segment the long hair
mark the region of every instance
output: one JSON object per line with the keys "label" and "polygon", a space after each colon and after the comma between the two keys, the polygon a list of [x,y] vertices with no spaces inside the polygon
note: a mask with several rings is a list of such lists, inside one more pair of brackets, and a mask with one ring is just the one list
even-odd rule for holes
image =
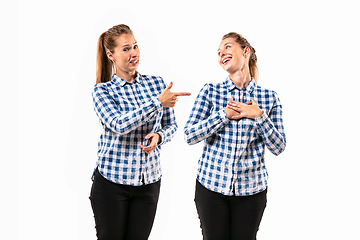
{"label": "long hair", "polygon": [[254,78],[255,82],[257,82],[258,75],[257,60],[256,52],[255,50],[245,38],[241,35],[235,32],[231,32],[229,33],[224,35],[222,39],[223,40],[229,38],[234,38],[237,43],[244,49],[247,47],[249,47],[250,51],[249,68],[251,77]]}
{"label": "long hair", "polygon": [[123,34],[133,34],[132,30],[128,26],[124,24],[120,24],[112,27],[107,31],[101,34],[98,40],[97,48],[96,79],[96,83],[101,83],[110,81],[113,73],[113,64],[111,60],[107,56],[106,52],[109,51],[112,53],[114,52],[114,48],[116,48],[116,39]]}

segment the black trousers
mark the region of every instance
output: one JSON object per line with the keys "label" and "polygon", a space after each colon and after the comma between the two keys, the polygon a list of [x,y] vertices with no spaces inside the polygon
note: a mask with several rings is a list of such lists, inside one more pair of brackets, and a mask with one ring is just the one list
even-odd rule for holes
{"label": "black trousers", "polygon": [[96,171],[90,195],[91,204],[94,215],[98,240],[144,240],[148,239],[153,223],[156,211],[160,189],[160,181],[149,185],[135,186],[122,185],[110,182],[101,175],[97,169]]}
{"label": "black trousers", "polygon": [[204,187],[197,181],[196,182],[195,200],[197,211],[199,216],[204,240],[256,240],[256,235],[266,206],[267,198],[266,199],[267,190],[251,196],[226,196],[209,190]]}

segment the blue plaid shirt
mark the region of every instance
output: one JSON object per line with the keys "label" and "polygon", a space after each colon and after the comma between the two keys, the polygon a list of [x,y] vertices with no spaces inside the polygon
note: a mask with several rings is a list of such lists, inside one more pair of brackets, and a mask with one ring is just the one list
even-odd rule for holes
{"label": "blue plaid shirt", "polygon": [[[134,81],[130,83],[113,74],[112,81],[101,83],[95,85],[92,93],[94,110],[101,121],[103,127],[103,131],[100,137],[97,154],[98,158],[96,165],[103,176],[112,182],[120,184],[139,186],[139,185],[152,183],[158,181],[161,177],[160,152],[162,144],[169,142],[174,135],[177,129],[173,108],[163,107],[157,96],[167,87],[161,77],[141,75],[138,73]],[[158,133],[162,139],[154,151],[148,154],[143,151],[138,144],[148,145],[148,141],[144,137],[151,132]]]}
{"label": "blue plaid shirt", "polygon": [[[224,82],[216,84],[210,83],[205,85],[201,90],[196,99],[188,121],[185,126],[184,130],[186,142],[191,145],[204,140],[203,153],[198,162],[198,168],[197,179],[203,186],[210,190],[229,196],[234,195],[239,196],[256,194],[266,189],[268,176],[264,160],[265,146],[275,155],[280,154],[284,149],[286,144],[286,140],[284,132],[282,116],[282,107],[278,96],[276,92],[265,89],[259,86],[253,80],[245,87],[240,89],[228,78]],[[235,101],[242,102],[250,102],[252,97],[264,112],[262,116],[254,120],[247,118],[239,120],[228,120],[224,109],[231,98],[233,95]]]}

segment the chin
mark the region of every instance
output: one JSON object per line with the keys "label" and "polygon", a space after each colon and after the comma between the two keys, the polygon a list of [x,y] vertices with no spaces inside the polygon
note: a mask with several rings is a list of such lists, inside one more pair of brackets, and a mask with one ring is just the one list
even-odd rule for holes
{"label": "chin", "polygon": [[129,70],[132,71],[136,71],[137,70],[139,65],[138,64],[134,66],[133,65],[129,67]]}
{"label": "chin", "polygon": [[225,71],[229,73],[230,69],[231,69],[230,66],[224,65],[222,67]]}

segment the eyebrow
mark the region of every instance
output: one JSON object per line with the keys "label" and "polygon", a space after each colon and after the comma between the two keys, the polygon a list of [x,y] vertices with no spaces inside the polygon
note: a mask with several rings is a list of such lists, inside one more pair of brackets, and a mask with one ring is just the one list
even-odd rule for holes
{"label": "eyebrow", "polygon": [[[123,46],[123,47],[127,46],[131,46],[131,44],[127,43],[126,42]],[[133,45],[136,45],[137,43],[138,42],[134,42]]]}
{"label": "eyebrow", "polygon": [[[225,46],[232,43],[228,42],[223,45],[224,46]],[[218,50],[219,53],[220,49],[220,47]]]}

